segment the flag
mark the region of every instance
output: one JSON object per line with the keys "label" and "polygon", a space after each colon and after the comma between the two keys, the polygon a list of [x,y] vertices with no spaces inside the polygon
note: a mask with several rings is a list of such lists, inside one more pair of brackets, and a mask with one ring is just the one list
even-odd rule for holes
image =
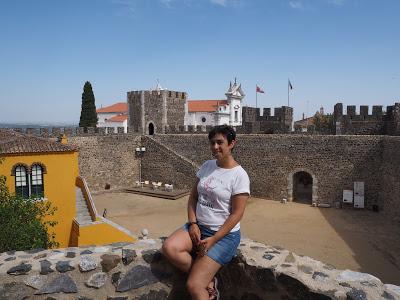
{"label": "flag", "polygon": [[265,93],[264,90],[257,85],[256,86],[256,93]]}
{"label": "flag", "polygon": [[288,86],[290,89],[291,91],[293,88],[293,87],[289,79],[288,80]]}

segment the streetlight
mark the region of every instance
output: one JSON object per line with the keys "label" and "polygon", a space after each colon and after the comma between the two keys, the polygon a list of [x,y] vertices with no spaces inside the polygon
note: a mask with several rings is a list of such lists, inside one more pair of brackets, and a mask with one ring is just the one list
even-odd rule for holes
{"label": "streetlight", "polygon": [[139,163],[139,181],[141,185],[141,187],[143,187],[141,175],[141,170],[142,160],[142,156],[143,158],[145,151],[146,153],[146,148],[144,147],[137,147],[135,150],[136,157],[138,157],[140,158]]}

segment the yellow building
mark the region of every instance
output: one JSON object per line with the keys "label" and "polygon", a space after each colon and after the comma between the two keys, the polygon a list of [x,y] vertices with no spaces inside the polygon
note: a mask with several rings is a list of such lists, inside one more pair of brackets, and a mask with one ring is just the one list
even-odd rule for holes
{"label": "yellow building", "polygon": [[67,145],[65,137],[58,142],[54,142],[48,139],[20,133],[10,130],[0,129],[0,156],[4,158],[0,166],[0,174],[6,176],[9,192],[26,197],[34,197],[41,201],[50,201],[57,210],[52,218],[59,223],[53,228],[60,247],[79,246],[93,244],[102,244],[118,242],[130,242],[135,240],[134,236],[127,230],[108,220],[98,215],[89,190],[84,179],[79,177],[78,160],[78,152],[74,147]]}

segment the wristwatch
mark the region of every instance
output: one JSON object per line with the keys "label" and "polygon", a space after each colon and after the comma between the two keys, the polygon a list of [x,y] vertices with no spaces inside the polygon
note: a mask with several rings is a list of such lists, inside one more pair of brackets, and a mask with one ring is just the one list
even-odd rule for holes
{"label": "wristwatch", "polygon": [[188,222],[188,227],[189,227],[194,224],[198,225],[197,224],[197,222]]}

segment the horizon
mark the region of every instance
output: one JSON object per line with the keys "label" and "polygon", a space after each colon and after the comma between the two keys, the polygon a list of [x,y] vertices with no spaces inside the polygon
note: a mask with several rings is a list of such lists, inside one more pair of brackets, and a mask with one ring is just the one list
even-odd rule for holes
{"label": "horizon", "polygon": [[39,2],[23,1],[3,1],[0,5],[0,27],[2,46],[0,50],[0,99],[2,106],[0,113],[0,123],[56,123],[79,124],[83,86],[86,80],[92,83],[97,109],[118,102],[126,102],[126,92],[134,90],[147,90],[155,87],[159,78],[162,88],[187,92],[189,99],[222,99],[230,83],[236,77],[246,94],[243,105],[255,106],[257,84],[267,93],[258,95],[258,107],[279,107],[287,105],[287,86],[289,78],[293,86],[290,96],[290,106],[294,108],[294,120],[300,120],[303,113],[309,118],[323,106],[325,113],[332,113],[334,104],[341,102],[344,107],[355,104],[358,113],[360,105],[381,105],[385,107],[400,101],[400,61],[398,57],[400,50],[400,28],[397,15],[400,10],[400,2],[395,0],[381,2],[369,0],[179,0],[114,0],[57,2],[45,0]]}

